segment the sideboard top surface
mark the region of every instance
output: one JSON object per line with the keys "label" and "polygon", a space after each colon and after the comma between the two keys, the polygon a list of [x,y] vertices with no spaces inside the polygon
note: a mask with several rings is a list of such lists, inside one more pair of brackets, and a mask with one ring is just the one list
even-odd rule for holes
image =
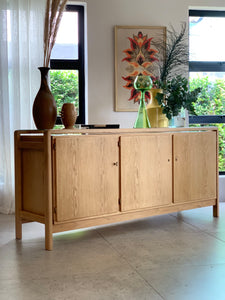
{"label": "sideboard top surface", "polygon": [[41,135],[47,134],[52,136],[56,135],[79,135],[83,134],[88,135],[109,134],[115,134],[119,135],[124,134],[141,134],[162,133],[166,133],[187,132],[191,132],[196,131],[194,132],[209,131],[217,131],[218,129],[217,127],[213,126],[209,126],[207,127],[184,127],[168,128],[170,127],[162,128],[147,128],[141,129],[143,128],[132,129],[134,128],[128,129],[74,129],[61,129],[39,130],[17,130],[16,129],[15,134],[24,135],[30,135],[28,134],[43,136]]}

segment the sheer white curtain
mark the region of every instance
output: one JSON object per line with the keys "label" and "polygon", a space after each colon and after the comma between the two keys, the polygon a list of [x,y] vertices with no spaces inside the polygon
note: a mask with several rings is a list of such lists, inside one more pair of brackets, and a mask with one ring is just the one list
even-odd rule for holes
{"label": "sheer white curtain", "polygon": [[36,67],[43,66],[43,29],[45,5],[45,0],[0,0],[0,213],[14,213],[14,130],[21,129],[29,129],[34,127],[32,116],[32,105],[40,84],[40,74]]}

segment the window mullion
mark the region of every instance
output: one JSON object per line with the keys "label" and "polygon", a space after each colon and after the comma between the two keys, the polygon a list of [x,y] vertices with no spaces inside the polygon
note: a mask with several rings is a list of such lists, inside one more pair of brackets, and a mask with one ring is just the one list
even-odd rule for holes
{"label": "window mullion", "polygon": [[204,72],[225,72],[225,62],[223,61],[219,62],[199,61],[189,61],[189,71],[191,72],[195,71]]}

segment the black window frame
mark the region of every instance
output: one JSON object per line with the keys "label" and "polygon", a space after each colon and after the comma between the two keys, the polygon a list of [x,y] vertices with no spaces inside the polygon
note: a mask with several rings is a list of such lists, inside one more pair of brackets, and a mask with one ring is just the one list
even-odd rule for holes
{"label": "black window frame", "polygon": [[[189,72],[197,71],[204,72],[225,72],[225,61],[189,61]],[[193,16],[200,17],[221,17],[225,18],[225,11],[221,10],[195,10],[191,9],[190,11],[189,9],[189,17]]]}
{"label": "black window frame", "polygon": [[[189,61],[189,73],[192,72],[225,72],[225,61]],[[189,119],[189,124],[199,124],[201,125],[225,123],[225,115],[213,115],[195,116],[191,116],[190,114]],[[190,9],[189,12],[189,17],[191,16],[202,17],[221,17],[225,18],[225,10],[204,10]],[[225,171],[219,171],[220,176],[221,175],[225,175]]]}
{"label": "black window frame", "polygon": [[[225,61],[189,61],[189,73],[192,72],[225,72]],[[209,116],[205,115],[207,116],[189,116],[189,123],[192,124],[200,124],[219,123],[224,123],[225,117],[225,115],[217,115]],[[221,17],[225,18],[225,10],[206,10],[190,9],[189,12],[189,17],[193,16],[200,17]]]}
{"label": "black window frame", "polygon": [[[71,4],[66,6],[65,11],[77,12],[78,14],[78,59],[50,59],[50,68],[53,70],[78,70],[78,76],[79,98],[79,116],[77,117],[76,124],[85,124],[85,37],[84,10],[84,6]],[[57,117],[56,124],[62,124],[61,119],[58,115]]]}

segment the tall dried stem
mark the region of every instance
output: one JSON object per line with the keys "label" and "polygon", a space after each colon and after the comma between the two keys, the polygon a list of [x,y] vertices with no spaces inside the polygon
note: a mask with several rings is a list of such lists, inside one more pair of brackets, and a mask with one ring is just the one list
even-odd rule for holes
{"label": "tall dried stem", "polygon": [[186,31],[186,23],[182,23],[180,32],[176,32],[174,28],[171,25],[171,29],[167,31],[167,38],[166,51],[166,55],[164,63],[160,67],[160,74],[161,72],[160,78],[161,82],[162,82],[175,76],[180,75],[184,72],[184,67],[188,65],[188,49]]}
{"label": "tall dried stem", "polygon": [[159,75],[158,82],[159,86],[166,82],[168,80],[179,75],[183,75],[185,69],[188,65],[188,47],[186,29],[186,23],[182,23],[180,31],[176,32],[172,25],[167,31],[167,39],[166,44],[159,42],[155,43],[155,47],[159,50],[160,53],[164,53],[165,55],[163,60],[159,60],[158,65]]}
{"label": "tall dried stem", "polygon": [[49,65],[50,60],[51,52],[55,43],[56,38],[61,19],[67,2],[69,0],[46,0],[45,23],[44,21],[44,64],[43,62],[44,67],[48,67]]}

